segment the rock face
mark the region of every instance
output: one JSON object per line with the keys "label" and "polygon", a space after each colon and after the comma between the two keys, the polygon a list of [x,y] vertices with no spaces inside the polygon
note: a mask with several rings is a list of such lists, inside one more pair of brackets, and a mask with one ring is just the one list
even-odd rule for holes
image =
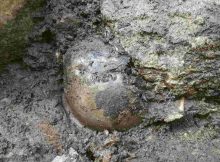
{"label": "rock face", "polygon": [[147,120],[151,119],[169,122],[184,117],[184,109],[188,109],[187,104],[191,99],[195,100],[199,100],[203,99],[215,102],[219,102],[220,90],[220,50],[220,13],[218,7],[220,4],[218,0],[209,1],[205,0],[199,1],[195,0],[191,1],[178,1],[170,0],[165,2],[161,1],[139,0],[103,0],[101,7],[102,22],[104,33],[107,33],[101,38],[107,39],[107,43],[100,38],[94,38],[99,36],[92,36],[77,44],[66,53],[65,60],[67,81],[66,92],[66,98],[73,112],[81,122],[88,126],[111,129],[126,128],[133,126],[139,123],[138,117],[142,116]]}
{"label": "rock face", "polygon": [[149,89],[160,91],[170,90],[176,95],[182,96],[184,95],[210,97],[215,97],[219,96],[219,78],[219,72],[220,63],[219,59],[220,53],[219,51],[220,47],[220,13],[218,7],[220,4],[218,0],[209,1],[205,0],[199,1],[195,0],[191,1],[177,1],[171,0],[164,2],[160,1],[140,0],[136,0],[132,1],[128,0],[119,1],[115,0],[104,0],[102,7],[102,12],[109,26],[114,34],[120,41],[124,49],[133,60],[135,66],[138,70],[138,75],[143,76],[146,85],[150,83]]}
{"label": "rock face", "polygon": [[[220,161],[220,108],[217,97],[209,97],[207,92],[212,89],[211,86],[218,85],[218,81],[208,86],[203,83],[208,89],[201,88],[202,84],[198,84],[199,92],[183,95],[179,92],[185,92],[182,85],[189,86],[184,82],[179,86],[159,89],[160,78],[170,70],[164,71],[159,68],[147,68],[138,64],[135,54],[125,50],[120,42],[120,36],[113,27],[116,22],[104,17],[104,9],[112,10],[111,5],[104,8],[104,2],[100,13],[100,0],[49,0],[44,10],[34,16],[38,20],[44,18],[43,22],[36,26],[30,36],[31,40],[27,52],[26,64],[32,68],[24,69],[18,66],[9,66],[8,71],[0,75],[0,161],[21,162],[21,161],[36,162],[63,161],[67,162],[80,161],[86,162],[95,161],[103,161],[120,162],[127,161],[138,162],[147,160],[151,162],[166,161],[188,161],[211,162]],[[92,96],[93,102],[96,102],[97,109],[103,112],[103,118],[111,115],[113,119],[117,119],[117,113],[129,109],[123,108],[130,100],[132,107],[127,106],[134,116],[142,116],[143,121],[140,125],[125,132],[113,131],[95,131],[90,129],[79,127],[71,120],[69,112],[63,109],[62,99],[63,89],[63,76],[60,67],[63,63],[62,58],[63,54],[66,59],[65,64],[65,72],[69,66],[75,67],[76,59],[83,59],[93,63],[90,67],[86,62],[82,64],[84,68],[77,68],[84,73],[77,73],[77,69],[70,70],[70,74],[77,75],[78,80],[82,80],[81,88],[72,90],[69,94],[75,97],[82,94],[84,89],[90,90],[87,96]],[[217,28],[217,22],[209,24],[211,15],[218,15],[218,4],[211,0],[203,1],[162,1],[146,1],[141,4],[160,4],[157,18],[163,20],[165,3],[169,4],[167,11],[171,11],[178,6],[181,10],[186,9],[192,12],[197,11],[204,15],[206,10],[210,13],[204,21],[212,28]],[[217,80],[218,57],[215,57],[212,61],[217,64],[210,64],[210,71],[204,71],[203,77],[216,73],[212,80]],[[188,60],[198,55],[198,67],[207,70],[208,63],[201,59],[203,53],[188,54]],[[66,75],[66,83],[65,92],[70,91],[71,84],[76,86],[78,82],[67,82],[72,76]],[[105,91],[100,88],[96,91],[91,91],[95,84],[105,83],[106,87]],[[212,37],[214,30],[207,29],[198,34]],[[200,80],[198,76],[203,75],[192,71],[190,75],[196,75],[189,80],[189,84],[192,80]],[[74,104],[70,96],[66,95],[70,99],[69,103],[73,105],[80,102],[85,105],[88,101],[77,100]],[[49,31],[56,34],[54,40],[49,41],[48,35]],[[183,47],[180,43],[173,43],[172,48]],[[115,84],[117,79],[109,76],[119,76],[121,84]],[[91,119],[92,112],[85,114],[84,119]],[[92,57],[94,51],[98,51],[97,60]],[[172,80],[172,85],[178,85],[179,81]],[[116,70],[109,70],[116,68],[115,64],[122,65]],[[88,76],[100,76],[93,80]],[[95,128],[103,129],[96,123]],[[126,95],[128,91],[133,99]],[[119,13],[128,8],[125,6]],[[203,8],[200,4],[206,4]],[[208,49],[201,46],[200,49]],[[217,54],[217,48],[213,53]],[[97,69],[95,65],[102,67]],[[102,74],[108,74],[104,78]],[[136,125],[131,122],[130,126]],[[123,1],[129,3],[133,1]],[[116,89],[112,87],[118,85]],[[169,43],[168,38],[165,42]],[[183,67],[187,66],[184,62]],[[144,58],[138,60],[144,61]],[[145,12],[150,13],[150,10]],[[106,62],[100,60],[107,60]]]}

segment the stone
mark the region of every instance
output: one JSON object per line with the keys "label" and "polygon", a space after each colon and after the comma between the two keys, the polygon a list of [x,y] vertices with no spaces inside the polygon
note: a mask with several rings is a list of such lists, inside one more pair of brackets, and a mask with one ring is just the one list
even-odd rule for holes
{"label": "stone", "polygon": [[65,99],[75,117],[84,125],[96,129],[116,129],[120,130],[129,128],[136,125],[142,121],[139,115],[132,110],[134,105],[134,99],[135,95],[132,91],[132,86],[126,84],[126,74],[123,73],[126,67],[129,62],[129,58],[127,56],[119,55],[113,49],[98,38],[94,37],[91,37],[79,42],[74,47],[69,49],[65,55],[64,61],[65,63]]}
{"label": "stone", "polygon": [[72,148],[71,149],[70,147],[69,152],[68,154],[64,154],[60,156],[56,156],[53,160],[52,162],[75,162],[82,161],[82,159],[80,159],[80,155],[76,152],[77,151]]}
{"label": "stone", "polygon": [[199,100],[203,99],[219,102],[220,86],[220,55],[219,51],[220,47],[219,13],[217,8],[212,5],[217,4],[219,5],[219,1],[215,0],[207,4],[207,0],[180,1],[170,0],[165,2],[161,1],[141,0],[104,0],[101,4],[102,28],[105,32],[102,37],[92,33],[83,40],[76,41],[72,48],[68,49],[64,57],[65,73],[65,98],[74,115],[83,125],[101,130],[108,129],[126,129],[134,126],[141,122],[143,117],[148,121],[155,121],[171,122],[183,118],[185,114],[184,105],[191,100]]}
{"label": "stone", "polygon": [[140,69],[139,75],[143,76],[147,83],[152,82],[150,87],[151,89],[158,88],[165,92],[165,89],[169,89],[174,96],[184,96],[219,98],[219,90],[220,82],[219,71],[220,63],[219,59],[220,39],[219,35],[220,19],[220,14],[218,9],[219,1],[217,0],[210,1],[204,0],[199,1],[195,0],[189,1],[177,1],[173,0],[165,1],[135,0],[132,1],[128,0],[119,1],[115,0],[104,0],[102,4],[101,11],[105,20],[115,37],[119,39],[123,48],[133,60],[135,68]]}
{"label": "stone", "polygon": [[64,162],[69,158],[67,156],[63,155],[61,156],[56,156],[53,160],[52,162]]}

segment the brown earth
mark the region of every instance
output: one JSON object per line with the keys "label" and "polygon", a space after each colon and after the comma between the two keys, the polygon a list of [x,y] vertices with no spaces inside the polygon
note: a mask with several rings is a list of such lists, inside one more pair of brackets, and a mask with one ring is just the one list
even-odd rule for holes
{"label": "brown earth", "polygon": [[0,0],[0,27],[6,23],[7,21],[12,19],[16,14],[18,10],[24,6],[26,0]]}

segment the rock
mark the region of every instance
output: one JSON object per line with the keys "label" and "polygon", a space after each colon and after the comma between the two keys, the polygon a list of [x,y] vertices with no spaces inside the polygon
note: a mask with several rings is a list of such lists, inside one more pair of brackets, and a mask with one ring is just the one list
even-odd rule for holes
{"label": "rock", "polygon": [[69,155],[74,156],[78,155],[78,153],[72,148],[70,148],[69,151]]}
{"label": "rock", "polygon": [[[204,100],[200,100],[196,95],[184,95],[180,93],[185,93],[184,89],[179,91],[186,83],[184,78],[176,78],[169,73],[166,84],[160,84],[166,76],[167,71],[162,68],[156,69],[143,67],[139,62],[145,60],[134,59],[135,53],[128,52],[121,44],[119,39],[120,35],[110,26],[120,20],[112,21],[105,18],[99,22],[95,22],[97,28],[93,28],[93,22],[102,16],[99,9],[100,0],[53,0],[48,2],[45,12],[41,13],[45,21],[33,30],[41,35],[39,28],[50,29],[56,33],[56,40],[48,45],[42,44],[34,39],[30,44],[27,63],[32,68],[27,70],[13,65],[8,68],[8,73],[1,74],[0,79],[0,161],[18,162],[23,161],[31,162],[36,161],[51,161],[55,158],[66,162],[79,161],[96,161],[109,160],[113,162],[122,161],[150,161],[154,162],[161,161],[220,161],[220,141],[219,137],[220,115],[220,108],[217,98],[219,88],[207,89],[201,94]],[[132,113],[145,111],[144,123],[125,132],[111,131],[104,133],[77,126],[69,119],[68,112],[63,111],[63,107],[60,102],[63,91],[60,77],[62,70],[53,67],[57,58],[61,59],[67,50],[71,53],[71,48],[75,48],[86,41],[85,50],[92,44],[86,37],[92,37],[93,42],[100,42],[101,46],[109,47],[117,57],[129,58],[124,69],[116,72],[123,75],[123,81],[124,89],[132,91],[135,101]],[[150,16],[155,20],[159,19],[155,28],[165,23],[164,12],[171,11],[179,6],[179,10],[186,10],[190,12],[196,12],[200,15],[205,14],[204,10],[209,10],[205,22],[216,20],[209,17],[219,10],[219,6],[216,0],[197,1],[193,0],[163,1],[156,0],[134,1],[124,1],[115,6],[119,8],[116,16],[126,11],[132,16],[139,12],[156,13],[158,17]],[[46,140],[41,132],[36,126],[40,122],[47,120],[61,134],[61,141],[65,154],[57,157],[57,152]],[[183,36],[184,31],[179,30],[181,35],[170,42],[172,48],[182,47],[183,43],[174,43],[193,35]],[[141,10],[131,13],[132,9],[129,5],[134,2],[133,7],[151,5],[154,9],[147,11]],[[217,59],[213,59],[213,63],[210,66],[210,71],[204,71],[204,77],[214,73],[218,68]],[[211,23],[208,29],[203,31],[208,38],[214,33],[213,29],[219,26]],[[161,27],[159,32],[162,34],[171,29],[175,36],[175,29]],[[194,72],[192,67],[191,74],[199,74],[188,80],[195,79],[199,80],[202,73]],[[215,52],[207,52],[204,56],[210,59],[215,57]],[[160,54],[164,47],[158,45],[152,48]],[[198,68],[203,64],[206,70],[208,63],[204,64],[202,60],[198,59]],[[134,20],[123,22],[122,27],[126,28]],[[179,58],[173,58],[170,52],[171,59],[176,67]],[[184,107],[180,106],[182,96],[185,98]],[[217,74],[211,79],[206,83],[219,78]],[[196,90],[190,87],[189,92],[195,94]],[[197,53],[188,56],[189,60],[195,57]],[[196,39],[197,44],[201,44],[203,39]],[[75,18],[81,22],[78,26],[76,21],[71,23]],[[145,121],[148,122],[153,121],[152,125],[146,125]],[[117,141],[109,139],[113,134]],[[112,10],[111,4],[104,9]],[[73,19],[69,19],[69,14],[74,15]],[[76,55],[79,51],[72,51]],[[182,26],[175,25],[177,29]],[[182,21],[182,17],[176,20]],[[150,31],[149,27],[144,31]],[[99,38],[93,38],[98,34]],[[138,43],[134,41],[131,45]],[[119,7],[123,5],[123,10]],[[103,14],[104,6],[101,10]],[[67,35],[72,35],[73,39]],[[143,50],[137,48],[136,51]],[[56,82],[59,81],[59,87]],[[171,85],[180,85],[176,87]],[[181,120],[177,119],[182,116]]]}
{"label": "rock", "polygon": [[61,156],[56,156],[55,159],[54,158],[52,162],[64,162],[69,158],[67,156],[63,155]]}
{"label": "rock", "polygon": [[103,0],[101,11],[105,19],[106,26],[111,29],[114,34],[120,41],[123,48],[133,60],[135,68],[139,69],[138,75],[143,76],[146,85],[150,84],[149,88],[159,90],[163,93],[168,89],[174,96],[203,97],[219,99],[219,93],[220,79],[219,75],[220,61],[219,62],[220,55],[219,51],[220,47],[219,26],[220,28],[220,14],[216,5],[219,5],[219,0],[214,0],[208,3],[207,0],[179,1],[171,0],[164,2],[165,1],[136,0],[132,1],[128,0],[119,1],[115,0]]}
{"label": "rock", "polygon": [[0,105],[9,105],[11,102],[12,101],[8,98],[4,98],[0,100]]}
{"label": "rock", "polygon": [[[104,129],[114,129],[129,128],[141,122],[140,117],[145,116],[147,120],[170,122],[184,117],[184,102],[187,102],[191,99],[210,99],[215,101],[219,101],[220,73],[220,55],[219,51],[220,47],[219,13],[217,9],[214,5],[220,3],[216,0],[214,0],[206,6],[206,0],[199,1],[179,1],[169,0],[169,2],[142,0],[136,0],[132,1],[128,0],[119,1],[115,0],[104,0],[101,5],[101,10],[103,30],[105,30],[104,39],[92,33],[83,40],[78,41],[73,47],[68,49],[65,55],[65,77],[66,82],[65,95],[68,104],[76,118],[84,125],[95,128]],[[187,99],[179,106],[176,104],[184,97]],[[208,9],[213,8],[212,12]]]}
{"label": "rock", "polygon": [[132,86],[126,84],[125,81],[126,76],[124,72],[129,61],[127,56],[118,55],[109,45],[105,45],[99,38],[90,37],[70,48],[65,55],[65,82],[65,98],[72,112],[79,121],[86,126],[98,129],[124,129],[136,125],[141,122],[140,118],[132,109],[135,104],[131,102],[135,97],[131,90]]}
{"label": "rock", "polygon": [[158,119],[168,123],[169,122],[171,122],[175,120],[180,119],[184,116],[184,106],[185,100],[183,97],[181,100],[174,102],[166,102],[163,104],[157,104],[150,106],[149,110],[149,114],[151,114],[151,118],[153,118],[157,117]]}
{"label": "rock", "polygon": [[45,44],[35,43],[34,45],[33,43],[31,47],[29,47],[27,56],[24,58],[24,62],[28,65],[33,69],[36,70],[49,69],[56,66],[56,57],[54,57],[54,53],[55,53],[54,47],[49,44],[43,43]]}
{"label": "rock", "polygon": [[69,152],[68,154],[64,154],[60,156],[56,156],[53,160],[52,162],[75,162],[82,161],[82,158],[80,161],[80,158],[78,157],[80,157],[78,153],[72,148],[71,149],[70,147]]}

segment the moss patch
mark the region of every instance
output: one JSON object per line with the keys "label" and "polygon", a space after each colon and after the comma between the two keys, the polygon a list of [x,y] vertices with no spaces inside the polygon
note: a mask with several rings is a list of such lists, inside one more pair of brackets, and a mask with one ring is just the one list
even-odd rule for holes
{"label": "moss patch", "polygon": [[184,134],[180,135],[180,138],[184,141],[202,141],[215,138],[218,134],[219,134],[217,130],[210,126],[210,127],[201,128],[196,131],[185,132]]}
{"label": "moss patch", "polygon": [[15,19],[8,21],[4,26],[0,28],[0,72],[2,71],[7,64],[17,62],[22,62],[22,58],[25,51],[25,46],[26,48],[28,40],[27,38],[32,29],[35,24],[31,16],[31,13],[35,12],[45,4],[46,0],[27,0],[26,4],[24,6],[18,13]]}

